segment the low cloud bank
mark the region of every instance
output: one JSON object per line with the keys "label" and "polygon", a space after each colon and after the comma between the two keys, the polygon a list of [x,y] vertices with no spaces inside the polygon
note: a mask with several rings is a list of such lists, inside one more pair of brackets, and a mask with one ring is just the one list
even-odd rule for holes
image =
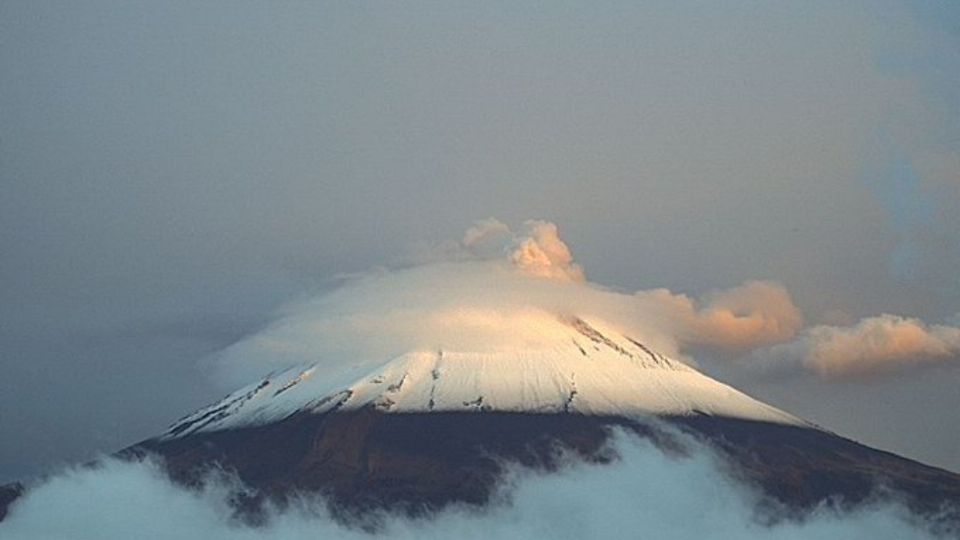
{"label": "low cloud bank", "polygon": [[606,465],[574,463],[558,474],[538,474],[520,470],[512,475],[501,501],[485,509],[452,508],[427,518],[413,519],[392,515],[383,515],[382,528],[375,535],[339,524],[328,517],[320,500],[306,501],[284,512],[273,512],[265,527],[250,528],[232,519],[227,499],[236,486],[226,481],[215,482],[203,492],[189,491],[170,483],[154,464],[108,461],[98,469],[76,469],[55,477],[30,491],[0,526],[0,537],[13,540],[99,540],[119,538],[166,539],[202,538],[206,540],[353,538],[441,539],[456,538],[555,538],[560,539],[645,537],[663,539],[848,539],[859,538],[900,540],[934,538],[921,521],[893,502],[846,513],[823,509],[801,523],[786,521],[769,527],[757,521],[758,494],[731,480],[711,453],[702,447],[689,458],[668,457],[645,441],[621,433],[613,443],[621,459]]}

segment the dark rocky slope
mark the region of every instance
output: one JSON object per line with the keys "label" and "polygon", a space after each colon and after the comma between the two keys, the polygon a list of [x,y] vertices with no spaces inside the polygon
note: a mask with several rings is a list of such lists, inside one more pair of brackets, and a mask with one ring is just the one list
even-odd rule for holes
{"label": "dark rocky slope", "polygon": [[[297,413],[281,421],[256,427],[192,434],[182,438],[146,440],[117,454],[131,460],[150,455],[160,456],[172,478],[186,486],[200,485],[213,467],[233,472],[254,492],[236,501],[239,514],[256,522],[261,504],[266,498],[282,504],[292,493],[322,493],[336,515],[345,519],[367,516],[370,510],[389,509],[416,515],[438,509],[450,503],[485,504],[492,496],[508,462],[548,471],[560,466],[569,455],[598,463],[617,458],[608,444],[615,427],[651,439],[660,450],[681,456],[687,453],[690,441],[678,433],[683,431],[709,444],[728,460],[731,474],[766,493],[775,518],[798,517],[823,502],[848,507],[868,502],[881,493],[893,492],[913,510],[924,516],[940,515],[943,528],[956,530],[960,519],[960,475],[877,450],[824,431],[798,426],[707,416],[668,417],[645,421],[613,416],[487,412],[385,413],[369,408],[323,414]],[[0,487],[0,517],[22,491],[19,486]]]}
{"label": "dark rocky slope", "polygon": [[125,455],[157,454],[163,457],[172,477],[188,485],[200,481],[204,470],[215,462],[236,474],[263,497],[283,500],[290,492],[324,493],[338,513],[354,514],[381,507],[415,513],[436,509],[453,502],[483,504],[489,500],[507,461],[545,470],[560,466],[561,449],[590,461],[606,461],[615,457],[607,443],[615,427],[652,439],[662,451],[683,454],[687,445],[671,426],[699,438],[728,458],[731,474],[758,488],[779,506],[798,516],[824,501],[847,506],[859,505],[886,491],[894,491],[915,511],[932,516],[945,505],[960,507],[960,475],[877,450],[822,430],[763,422],[706,416],[670,417],[647,422],[612,416],[492,412],[474,413],[455,412],[388,414],[369,408],[318,415],[300,413],[270,425],[227,431],[194,434],[181,439],[148,440],[125,451]]}

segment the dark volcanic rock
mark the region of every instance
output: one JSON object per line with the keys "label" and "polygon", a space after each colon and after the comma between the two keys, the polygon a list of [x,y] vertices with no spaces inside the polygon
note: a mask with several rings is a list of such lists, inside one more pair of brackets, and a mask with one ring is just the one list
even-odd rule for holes
{"label": "dark volcanic rock", "polygon": [[[482,505],[491,499],[508,462],[547,471],[562,465],[569,455],[597,463],[617,458],[608,443],[616,427],[649,439],[663,451],[684,456],[689,442],[677,432],[682,430],[716,449],[728,461],[732,475],[763,490],[782,517],[799,517],[824,501],[847,508],[871,501],[877,494],[892,491],[917,513],[932,517],[948,506],[955,509],[945,514],[944,529],[956,531],[960,518],[960,475],[934,468],[817,429],[701,415],[643,421],[613,416],[485,412],[387,413],[370,408],[321,414],[300,413],[264,426],[191,434],[182,438],[148,440],[120,452],[119,456],[133,460],[148,455],[160,456],[173,480],[188,486],[201,485],[212,468],[234,472],[253,492],[235,500],[239,514],[255,522],[265,499],[283,504],[294,493],[323,493],[335,515],[346,518],[368,515],[369,510],[390,509],[417,515],[454,503]],[[0,487],[0,517],[23,489],[17,485]]]}
{"label": "dark volcanic rock", "polygon": [[765,494],[793,509],[809,509],[825,501],[848,507],[871,501],[876,496],[891,493],[920,513],[931,515],[940,511],[944,505],[954,508],[954,518],[960,507],[960,475],[913,461],[888,452],[874,449],[826,431],[795,426],[726,418],[691,416],[674,418],[670,421],[706,442],[727,457],[736,475],[749,484],[758,485]]}
{"label": "dark volcanic rock", "polygon": [[336,513],[354,514],[381,508],[397,509],[416,514],[455,502],[482,504],[490,499],[508,461],[547,471],[560,465],[561,449],[590,461],[607,461],[615,457],[607,443],[615,427],[649,438],[664,451],[683,453],[683,440],[666,425],[672,425],[699,438],[728,458],[732,474],[760,488],[769,497],[799,515],[825,501],[848,507],[868,501],[885,489],[896,491],[914,510],[933,515],[944,505],[960,505],[960,476],[853,442],[825,431],[795,426],[708,416],[676,417],[647,422],[612,416],[487,412],[382,413],[369,408],[316,415],[302,412],[270,425],[225,431],[193,434],[181,439],[147,441],[127,450],[128,455],[149,452],[162,456],[172,477],[188,485],[201,481],[204,471],[215,463],[236,474],[263,497],[281,500],[295,492],[324,493]]}
{"label": "dark volcanic rock", "polygon": [[657,436],[647,424],[614,417],[594,417],[567,414],[481,413],[457,413],[385,414],[370,408],[347,412],[337,412],[319,415],[300,413],[273,424],[236,430],[194,434],[182,439],[146,441],[124,452],[137,455],[149,452],[162,456],[172,478],[189,485],[198,482],[214,462],[238,475],[243,482],[268,497],[282,501],[288,494],[300,492],[324,493],[336,512],[352,514],[370,509],[389,508],[416,514],[455,502],[484,504],[490,497],[507,461],[545,470],[557,467],[563,450],[591,461],[607,461],[613,457],[606,444],[612,426],[619,426],[645,436]]}
{"label": "dark volcanic rock", "polygon": [[23,494],[24,489],[22,484],[18,483],[12,483],[10,484],[0,485],[0,522],[4,519],[7,514],[9,506],[18,498]]}

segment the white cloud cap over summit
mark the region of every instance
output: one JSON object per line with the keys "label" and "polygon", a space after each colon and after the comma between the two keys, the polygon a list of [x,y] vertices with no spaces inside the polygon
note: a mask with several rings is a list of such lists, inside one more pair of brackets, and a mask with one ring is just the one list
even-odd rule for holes
{"label": "white cloud cap over summit", "polygon": [[544,329],[552,328],[558,318],[581,317],[605,322],[623,334],[639,339],[663,354],[694,364],[686,352],[703,348],[740,352],[793,338],[803,319],[785,288],[775,282],[751,281],[732,289],[713,291],[700,301],[665,289],[624,293],[588,282],[553,222],[528,220],[517,232],[494,218],[477,222],[454,247],[429,261],[412,267],[356,275],[337,289],[285,306],[275,323],[229,347],[219,357],[218,366],[232,384],[245,384],[271,370],[318,361],[338,373],[347,368],[381,362],[412,351],[490,352],[551,347],[557,339]]}
{"label": "white cloud cap over summit", "polygon": [[338,288],[285,306],[272,325],[235,343],[220,354],[217,363],[231,385],[243,385],[273,370],[319,361],[337,371],[385,361],[412,351],[453,351],[488,352],[546,347],[552,338],[543,331],[561,317],[581,317],[603,321],[621,333],[640,339],[661,353],[694,365],[696,355],[748,361],[735,364],[795,374],[807,371],[826,379],[871,375],[957,357],[960,350],[960,328],[948,325],[928,325],[918,319],[887,315],[866,318],[853,325],[804,327],[804,317],[785,285],[769,280],[750,280],[732,288],[709,291],[698,298],[661,288],[624,293],[588,281],[554,222],[529,220],[516,230],[493,217],[474,223],[458,242],[446,246],[418,264],[398,269],[384,269],[351,277]]}

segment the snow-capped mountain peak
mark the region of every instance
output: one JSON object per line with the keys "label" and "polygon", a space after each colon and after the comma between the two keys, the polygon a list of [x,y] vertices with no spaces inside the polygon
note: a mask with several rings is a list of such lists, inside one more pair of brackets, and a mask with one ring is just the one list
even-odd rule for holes
{"label": "snow-capped mountain peak", "polygon": [[386,413],[471,412],[494,411],[632,416],[641,415],[667,415],[676,416],[702,414],[789,424],[805,424],[802,420],[756,400],[644,345],[641,341],[621,334],[597,322],[574,317],[561,317],[541,331],[551,337],[536,347],[486,350],[482,352],[445,350],[417,350],[396,357],[346,383],[320,375],[322,362],[272,374],[175,423],[162,437],[174,438],[201,431],[214,431],[269,423],[302,411],[318,413],[371,407]]}

